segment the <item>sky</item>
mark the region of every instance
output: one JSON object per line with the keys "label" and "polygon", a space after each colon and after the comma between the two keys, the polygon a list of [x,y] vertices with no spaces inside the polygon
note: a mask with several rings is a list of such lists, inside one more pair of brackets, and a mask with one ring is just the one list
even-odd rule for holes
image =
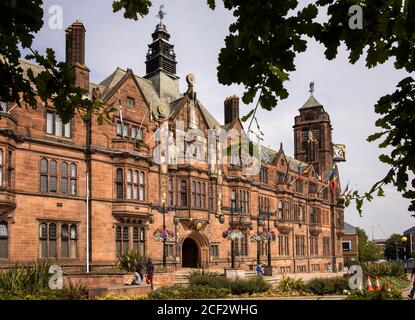
{"label": "sky", "polygon": [[[184,0],[166,1],[152,0],[153,5],[148,16],[136,21],[125,19],[121,13],[112,13],[112,0],[45,0],[44,5],[44,27],[36,36],[33,47],[42,52],[49,47],[54,49],[59,60],[65,60],[65,28],[78,19],[86,26],[86,63],[91,71],[90,78],[92,82],[99,83],[118,67],[131,69],[138,75],[145,76],[145,58],[153,31],[158,22],[157,13],[160,5],[164,3],[164,10],[167,14],[163,21],[171,35],[170,41],[174,44],[177,61],[177,73],[180,78],[180,89],[183,93],[187,87],[185,80],[186,75],[192,73],[196,78],[195,87],[199,101],[223,124],[223,103],[226,97],[233,95],[242,96],[244,88],[238,85],[222,86],[217,79],[218,55],[228,31],[228,27],[234,20],[232,13],[223,7],[222,1],[217,0],[217,8],[213,11],[208,8],[206,0]],[[324,56],[324,48],[314,41],[309,39],[307,51],[295,59],[296,71],[290,74],[290,81],[286,85],[290,96],[271,111],[261,110],[257,116],[264,136],[264,144],[278,150],[281,141],[287,155],[294,155],[293,123],[299,109],[309,97],[309,82],[315,81],[315,97],[330,115],[333,128],[333,143],[346,143],[346,162],[339,164],[340,176],[343,186],[349,181],[352,188],[365,191],[386,174],[388,167],[380,163],[378,157],[382,151],[375,143],[367,143],[366,138],[377,130],[374,124],[377,118],[373,106],[381,96],[393,92],[397,83],[408,74],[394,69],[392,61],[368,70],[362,60],[350,66],[344,48],[340,50],[338,57],[332,61],[327,61]],[[400,233],[415,225],[415,221],[407,210],[409,202],[390,186],[386,190],[386,196],[365,204],[361,217],[352,205],[345,210],[345,221],[355,226],[364,228],[370,238],[384,238],[393,233]],[[51,29],[48,22],[53,20],[53,10],[56,5],[62,8],[63,28]],[[240,115],[247,114],[253,105],[240,105]],[[308,1],[300,1],[304,6]]]}

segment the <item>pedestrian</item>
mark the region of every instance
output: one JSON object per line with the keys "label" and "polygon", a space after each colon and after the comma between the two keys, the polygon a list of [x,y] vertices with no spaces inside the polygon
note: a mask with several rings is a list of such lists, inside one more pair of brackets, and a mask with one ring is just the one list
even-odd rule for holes
{"label": "pedestrian", "polygon": [[328,263],[327,267],[327,271],[330,273],[332,273],[332,264],[330,263]]}
{"label": "pedestrian", "polygon": [[264,269],[262,265],[260,264],[262,263],[259,263],[256,268],[256,269],[258,276],[261,276],[261,278],[264,274]]}
{"label": "pedestrian", "polygon": [[411,299],[413,299],[415,294],[415,267],[412,270],[411,277],[411,281],[413,281],[413,285],[409,295],[407,296]]}
{"label": "pedestrian", "polygon": [[142,265],[140,262],[138,262],[136,268],[136,270],[134,274],[134,279],[133,283],[137,285],[139,285],[143,284],[143,280]]}
{"label": "pedestrian", "polygon": [[146,280],[147,284],[151,284],[151,289],[153,289],[153,282],[154,268],[154,264],[152,262],[151,258],[148,259],[147,268],[147,278]]}

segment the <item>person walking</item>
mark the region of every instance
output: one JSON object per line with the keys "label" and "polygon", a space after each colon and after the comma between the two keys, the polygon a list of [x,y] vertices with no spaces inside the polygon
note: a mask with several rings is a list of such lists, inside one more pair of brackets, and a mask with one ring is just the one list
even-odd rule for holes
{"label": "person walking", "polygon": [[415,294],[415,267],[412,270],[411,277],[411,281],[413,281],[413,285],[409,295],[407,296],[411,299],[413,299]]}
{"label": "person walking", "polygon": [[154,264],[152,262],[151,258],[148,259],[147,268],[147,278],[146,280],[147,284],[151,284],[151,289],[153,289],[153,282],[154,268]]}
{"label": "person walking", "polygon": [[263,266],[259,263],[256,268],[256,273],[257,271],[258,276],[262,277],[264,274],[264,270]]}

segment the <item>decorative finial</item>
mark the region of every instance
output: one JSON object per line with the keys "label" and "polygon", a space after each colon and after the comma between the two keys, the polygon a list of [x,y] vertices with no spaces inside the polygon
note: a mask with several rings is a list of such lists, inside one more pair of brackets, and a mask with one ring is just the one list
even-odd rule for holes
{"label": "decorative finial", "polygon": [[311,95],[313,95],[314,89],[314,82],[310,82],[310,86],[309,84],[310,90],[309,91]]}
{"label": "decorative finial", "polygon": [[166,14],[167,13],[163,11],[164,7],[164,5],[160,5],[159,10],[157,17],[160,19],[160,23],[162,23],[162,21]]}

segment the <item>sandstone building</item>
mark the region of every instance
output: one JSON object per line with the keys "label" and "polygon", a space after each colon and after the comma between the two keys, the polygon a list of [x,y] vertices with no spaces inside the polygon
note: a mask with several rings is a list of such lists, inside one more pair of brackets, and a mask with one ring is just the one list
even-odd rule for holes
{"label": "sandstone building", "polygon": [[[256,264],[258,249],[262,264],[267,262],[267,242],[251,242],[251,235],[268,228],[267,214],[257,227],[259,213],[268,212],[270,229],[277,237],[271,243],[272,264],[276,273],[313,272],[324,271],[329,264],[342,268],[343,208],[335,204],[340,192],[338,179],[336,188],[327,188],[329,173],[339,175],[333,162],[332,129],[329,116],[320,103],[312,95],[300,109],[294,125],[295,158],[286,155],[282,147],[278,150],[268,150],[267,161],[262,162],[259,175],[244,175],[238,162],[221,165],[210,165],[206,163],[176,163],[163,166],[154,161],[153,152],[157,145],[154,134],[166,121],[175,132],[197,128],[206,133],[209,129],[240,130],[244,128],[239,118],[239,99],[233,95],[224,101],[224,125],[217,121],[195,96],[191,75],[186,93],[180,93],[176,65],[176,57],[165,26],[162,22],[156,26],[147,56],[145,77],[138,76],[131,70],[117,69],[98,85],[89,81],[89,70],[85,63],[85,27],[78,20],[67,29],[66,59],[73,69],[78,85],[89,90],[91,96],[101,99],[105,104],[117,106],[121,111],[112,113],[111,121],[99,125],[95,119],[85,124],[78,114],[67,124],[63,123],[52,107],[45,107],[39,100],[37,109],[16,107],[14,102],[0,102],[0,266],[40,259],[53,259],[63,266],[85,270],[87,255],[92,268],[114,264],[123,250],[134,249],[160,263],[163,253],[162,243],[154,239],[154,231],[163,226],[163,214],[153,207],[164,204],[176,209],[165,214],[166,228],[176,233],[166,244],[167,263],[178,268],[195,266],[230,267],[231,242],[222,236],[231,223],[244,234],[234,244],[237,267],[248,269]],[[39,72],[40,67],[22,60],[22,68]],[[185,141],[179,146],[185,151],[193,141]],[[299,175],[301,168],[309,168],[308,173]],[[176,127],[179,122],[184,125],[180,128]]]}

